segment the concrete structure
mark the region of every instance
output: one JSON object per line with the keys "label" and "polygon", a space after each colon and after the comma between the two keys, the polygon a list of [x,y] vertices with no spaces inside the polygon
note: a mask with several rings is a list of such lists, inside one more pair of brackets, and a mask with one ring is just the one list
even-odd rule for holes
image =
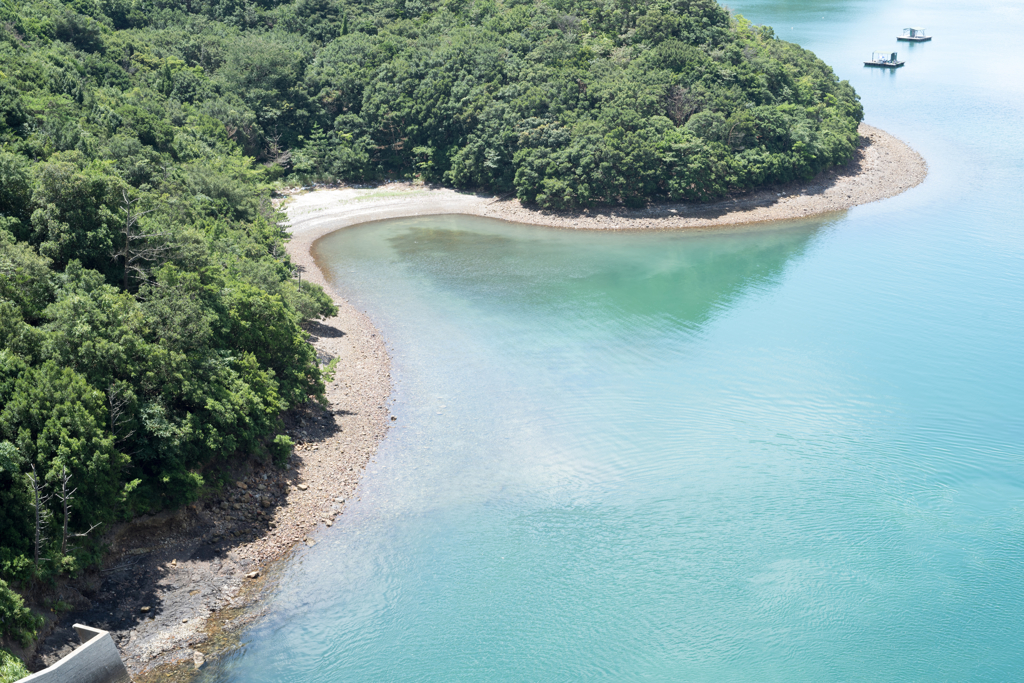
{"label": "concrete structure", "polygon": [[113,639],[108,632],[75,623],[74,628],[83,645],[50,667],[22,679],[20,683],[132,683]]}

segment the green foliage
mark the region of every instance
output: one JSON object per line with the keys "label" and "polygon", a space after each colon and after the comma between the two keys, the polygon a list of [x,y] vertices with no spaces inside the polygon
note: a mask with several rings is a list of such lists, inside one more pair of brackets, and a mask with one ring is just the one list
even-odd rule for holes
{"label": "green foliage", "polygon": [[[9,18],[14,31],[37,41],[0,43],[12,75],[0,87],[0,135],[18,142],[12,149],[33,158],[74,151],[86,156],[48,158],[38,171],[43,188],[29,211],[18,181],[9,185],[12,199],[0,195],[0,214],[24,225],[31,214],[36,245],[60,266],[73,255],[92,269],[112,238],[109,213],[116,213],[118,178],[138,187],[148,183],[172,197],[203,195],[220,216],[242,195],[223,173],[207,172],[240,152],[268,165],[274,178],[291,173],[297,181],[408,177],[517,195],[526,202],[554,208],[614,203],[637,205],[656,199],[712,200],[733,189],[804,178],[851,157],[862,112],[856,93],[815,56],[707,0],[647,0],[609,5],[586,0],[470,0],[456,4],[434,0],[391,0],[371,5],[329,0],[189,0],[184,3],[138,0],[58,6],[43,0],[23,0]],[[100,229],[83,234],[76,227],[93,220]],[[0,176],[19,173],[1,158]]]}
{"label": "green foliage", "polygon": [[[240,456],[279,457],[291,447],[281,431],[280,411],[323,396],[323,379],[301,323],[336,311],[320,287],[295,279],[269,183],[290,167],[291,151],[317,122],[303,75],[318,46],[341,34],[345,22],[336,3],[311,0],[284,8],[275,2],[202,1],[105,0],[65,3],[48,0],[4,0],[0,5],[0,580],[26,583],[75,572],[97,560],[100,533],[64,538],[64,509],[55,492],[76,489],[69,508],[68,531],[83,534],[115,519],[195,500],[208,480]],[[9,586],[0,583],[0,621],[5,632],[21,639],[35,630]],[[38,541],[33,477],[41,487]],[[345,168],[344,155],[318,174]],[[280,22],[282,30],[267,31],[268,23]]]}
{"label": "green foliage", "polygon": [[812,54],[728,13],[711,0],[650,1],[610,7],[579,0],[524,4],[478,0],[457,11],[446,5],[426,6],[413,18],[406,2],[403,19],[340,36],[324,47],[306,70],[305,82],[320,110],[311,132],[293,154],[295,173],[310,177],[372,178],[422,176],[425,180],[518,195],[522,201],[553,209],[600,204],[642,205],[656,199],[709,201],[732,190],[806,178],[853,155],[861,113],[855,92]]}
{"label": "green foliage", "polygon": [[337,315],[338,310],[328,294],[319,286],[307,281],[296,282],[286,281],[284,289],[284,297],[304,321]]}
{"label": "green foliage", "polygon": [[12,654],[4,650],[0,649],[0,683],[12,683],[28,676],[29,672],[22,661]]}
{"label": "green foliage", "polygon": [[54,278],[50,259],[40,256],[33,247],[26,243],[16,242],[12,239],[4,239],[0,232],[0,298],[11,302],[17,306],[21,319],[29,323],[38,323],[41,319],[43,311],[53,298],[54,292]]}
{"label": "green foliage", "polygon": [[[88,528],[87,521],[98,522],[110,521],[115,513],[123,487],[121,474],[129,459],[114,448],[114,439],[107,429],[107,407],[104,395],[89,385],[83,375],[49,360],[39,366],[31,367],[20,374],[0,415],[0,435],[17,449],[24,462],[21,469],[34,464],[41,479],[55,488],[65,468],[76,483],[79,503],[72,518],[73,526]],[[50,514],[60,515],[59,501],[55,497],[50,500]]]}
{"label": "green foliage", "polygon": [[[712,0],[636,0],[606,4],[588,0],[384,0],[374,3],[331,0],[1,0],[0,5],[0,579],[30,581],[86,566],[98,552],[89,537],[62,544],[63,510],[52,497],[41,512],[39,563],[35,563],[35,498],[28,489],[33,467],[48,494],[68,475],[77,490],[68,525],[76,532],[128,515],[194,500],[231,460],[247,453],[285,463],[292,443],[280,433],[280,411],[323,396],[325,377],[300,325],[337,310],[319,286],[295,278],[270,183],[410,178],[507,194],[546,208],[572,208],[597,204],[642,205],[653,200],[708,201],[735,189],[805,178],[851,157],[862,112],[856,93],[815,56],[728,12]],[[19,622],[18,637],[32,631],[28,622]]]}
{"label": "green foliage", "polygon": [[326,382],[333,382],[340,360],[341,358],[335,357],[323,368],[321,372]]}
{"label": "green foliage", "polygon": [[9,653],[0,649],[0,683],[12,683],[28,676],[29,672],[20,659]]}
{"label": "green foliage", "polygon": [[294,444],[289,436],[281,434],[276,436],[272,443],[272,454],[274,463],[280,467],[285,467],[292,452]]}
{"label": "green foliage", "polygon": [[[35,635],[35,631],[43,625],[43,619],[35,615],[25,606],[22,597],[9,587],[5,581],[0,580],[0,634],[18,641],[25,647]],[[13,676],[21,677],[28,674],[21,662],[4,650],[0,650],[0,680],[19,680]]]}
{"label": "green foliage", "polygon": [[31,520],[23,513],[31,504],[28,488],[25,486],[21,472],[24,459],[12,443],[0,440],[0,573],[9,578],[27,579],[29,566],[27,558],[31,553],[29,540],[32,532]]}
{"label": "green foliage", "polygon": [[36,166],[32,202],[36,207],[31,216],[32,242],[38,246],[41,254],[53,260],[58,268],[65,266],[74,257],[88,267],[103,271],[110,269],[110,255],[115,247],[119,220],[117,215],[118,193],[122,183],[117,177],[109,174],[107,165],[100,162],[87,162],[83,154],[77,151],[57,152],[49,160]]}
{"label": "green foliage", "polygon": [[[318,373],[310,372],[315,366],[315,355],[310,345],[305,342],[305,334],[295,325],[296,321],[280,297],[268,294],[250,285],[240,285],[228,291],[227,300],[230,329],[229,333],[237,348],[252,355],[261,366],[269,367],[273,370],[282,396],[292,404],[300,402],[308,396],[322,393],[323,385]],[[294,359],[302,359],[301,363],[295,364]]]}
{"label": "green foliage", "polygon": [[30,216],[31,192],[30,165],[27,159],[19,155],[0,151],[0,228],[16,235],[25,237]]}

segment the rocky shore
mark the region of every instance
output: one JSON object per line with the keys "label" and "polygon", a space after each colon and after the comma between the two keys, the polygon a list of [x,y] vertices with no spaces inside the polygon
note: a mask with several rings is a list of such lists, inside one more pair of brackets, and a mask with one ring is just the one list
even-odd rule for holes
{"label": "rocky shore", "polygon": [[[390,363],[383,339],[366,316],[337,295],[338,316],[306,326],[323,364],[338,358],[336,377],[327,387],[328,406],[313,404],[285,416],[287,431],[297,443],[287,470],[251,463],[237,471],[230,488],[183,510],[139,519],[107,532],[111,550],[101,569],[55,590],[68,611],[51,616],[52,629],[29,662],[34,670],[49,665],[78,645],[70,624],[80,622],[111,631],[135,681],[184,680],[231,645],[230,633],[259,613],[257,603],[274,561],[313,545],[358,491],[359,476],[373,456],[389,425]],[[825,172],[809,182],[741,194],[711,205],[662,204],[635,210],[615,208],[575,212],[536,211],[512,200],[402,183],[370,188],[345,187],[313,192],[295,191],[286,199],[292,239],[287,250],[304,278],[328,286],[310,251],[318,237],[353,224],[404,216],[459,213],[562,228],[585,229],[695,229],[799,218],[846,209],[899,194],[924,181],[928,165],[912,148],[885,132],[862,124],[858,155],[846,166]]]}
{"label": "rocky shore", "polygon": [[237,472],[226,490],[182,510],[139,518],[107,533],[110,550],[101,569],[56,590],[68,612],[53,616],[51,630],[29,662],[33,670],[45,667],[70,653],[79,642],[70,625],[79,621],[111,632],[135,681],[187,680],[188,676],[233,643],[223,632],[251,619],[258,609],[241,609],[258,602],[270,563],[313,544],[357,493],[359,478],[387,431],[391,365],[382,339],[366,317],[340,298],[338,316],[305,326],[323,365],[339,358],[334,379],[327,387],[328,406],[313,403],[284,415],[286,428],[296,444],[286,471],[268,464],[250,463]]}

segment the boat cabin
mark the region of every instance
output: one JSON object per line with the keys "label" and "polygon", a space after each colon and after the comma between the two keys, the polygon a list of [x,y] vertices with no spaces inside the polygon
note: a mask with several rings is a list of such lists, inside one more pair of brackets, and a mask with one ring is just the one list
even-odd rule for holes
{"label": "boat cabin", "polygon": [[904,28],[902,35],[897,36],[897,40],[912,42],[921,42],[930,41],[933,37],[926,35],[924,28],[914,27],[912,28]]}
{"label": "boat cabin", "polygon": [[895,68],[902,67],[905,62],[897,60],[897,53],[886,50],[873,52],[871,60],[864,62],[865,66],[879,67],[884,68]]}

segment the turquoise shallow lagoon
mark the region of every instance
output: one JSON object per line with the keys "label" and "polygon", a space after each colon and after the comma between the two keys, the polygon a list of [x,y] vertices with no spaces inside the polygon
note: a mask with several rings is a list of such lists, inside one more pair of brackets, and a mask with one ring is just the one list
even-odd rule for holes
{"label": "turquoise shallow lagoon", "polygon": [[[359,500],[322,539],[288,566],[267,616],[246,632],[239,652],[209,668],[204,679],[226,682],[653,680],[657,681],[1006,681],[1024,678],[1024,222],[1024,7],[1015,2],[740,1],[729,7],[814,51],[854,84],[864,101],[868,122],[903,138],[924,155],[931,168],[926,183],[898,197],[824,218],[711,233],[605,233],[560,231],[457,216],[405,219],[348,228],[320,241],[317,254],[337,288],[369,312],[393,349],[397,422],[365,477]],[[897,48],[908,65],[894,74],[861,67],[872,49]],[[933,43],[896,47],[895,34],[909,25],[926,25]]]}

